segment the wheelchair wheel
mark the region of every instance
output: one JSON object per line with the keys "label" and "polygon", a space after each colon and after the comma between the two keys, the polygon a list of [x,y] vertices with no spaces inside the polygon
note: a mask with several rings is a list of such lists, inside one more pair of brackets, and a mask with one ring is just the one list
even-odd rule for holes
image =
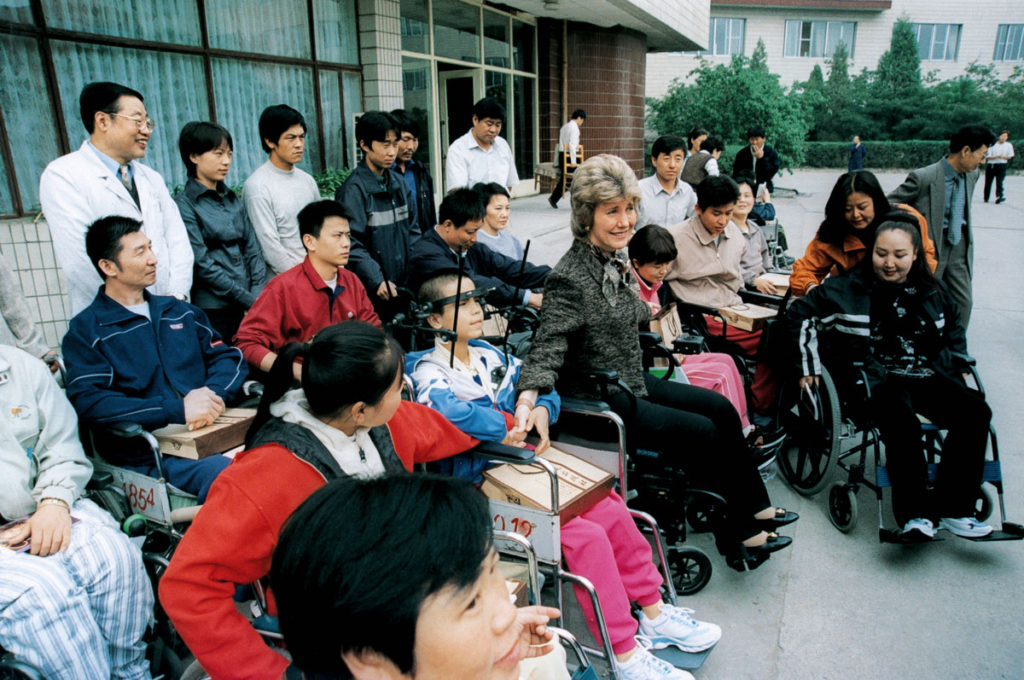
{"label": "wheelchair wheel", "polygon": [[853,529],[858,519],[858,509],[855,489],[850,485],[840,482],[836,482],[830,487],[828,502],[828,510],[830,521],[840,532],[847,533]]}
{"label": "wheelchair wheel", "polygon": [[838,464],[841,442],[841,418],[839,398],[834,384],[827,370],[823,366],[820,383],[815,391],[815,403],[811,405],[801,396],[798,381],[787,382],[780,392],[780,402],[782,424],[788,433],[787,438],[777,456],[778,466],[789,485],[801,495],[810,496],[818,493],[827,486]]}
{"label": "wheelchair wheel", "polygon": [[711,531],[712,518],[717,513],[721,514],[721,509],[717,507],[716,502],[712,499],[701,496],[696,496],[687,504],[686,511],[686,519],[694,533],[705,533]]}
{"label": "wheelchair wheel", "polygon": [[703,589],[711,579],[713,569],[710,558],[700,549],[684,546],[670,548],[667,560],[672,573],[673,583],[678,595],[692,595]]}
{"label": "wheelchair wheel", "polygon": [[183,670],[178,680],[210,680],[211,676],[204,670],[198,661],[194,656],[190,656],[182,662]]}
{"label": "wheelchair wheel", "polygon": [[992,515],[996,502],[994,495],[990,487],[983,485],[979,487],[978,496],[975,504],[974,517],[981,522],[986,522]]}

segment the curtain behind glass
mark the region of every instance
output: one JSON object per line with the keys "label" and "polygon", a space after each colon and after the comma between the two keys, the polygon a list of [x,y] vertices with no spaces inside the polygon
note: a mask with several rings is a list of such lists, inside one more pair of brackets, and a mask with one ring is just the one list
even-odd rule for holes
{"label": "curtain behind glass", "polygon": [[9,186],[7,167],[2,155],[0,155],[0,215],[13,215],[15,212],[13,201]]}
{"label": "curtain behind glass", "polygon": [[480,9],[455,0],[434,0],[433,9],[435,55],[480,64]]}
{"label": "curtain behind glass", "polygon": [[[419,147],[414,159],[426,168],[428,173],[432,173],[433,165],[431,155],[432,150],[431,145],[434,116],[433,105],[433,95],[431,86],[430,61],[412,58],[403,56],[402,61],[404,87],[403,92],[404,109],[420,124]],[[416,84],[413,89],[408,88],[410,83]]]}
{"label": "curtain behind glass", "polygon": [[219,123],[231,131],[235,143],[231,185],[239,184],[268,159],[262,149],[258,129],[259,116],[269,105],[286,104],[298,110],[305,119],[307,127],[305,153],[300,167],[311,175],[323,169],[317,145],[318,131],[314,98],[312,68],[296,66],[216,58],[212,60],[214,87]]}
{"label": "curtain behind glass", "polygon": [[29,0],[0,0],[0,19],[19,23],[30,24],[34,24]]}
{"label": "curtain behind glass", "polygon": [[162,0],[156,2],[142,0],[42,0],[47,27],[64,29],[104,35],[140,39],[179,44],[200,45],[201,40],[196,0]]}
{"label": "curtain behind glass", "polygon": [[324,143],[325,151],[324,168],[340,169],[346,167],[344,116],[340,81],[341,73],[337,71],[327,70],[321,70],[319,74],[322,114],[324,129]]}
{"label": "curtain behind glass", "polygon": [[[39,204],[38,195],[39,179],[46,165],[59,155],[57,133],[44,80],[39,46],[34,39],[0,34],[0,106],[4,113],[6,128],[14,162],[14,169],[23,208],[27,212],[37,211]],[[76,112],[75,118],[68,121],[69,128],[79,118]],[[1,191],[8,191],[7,183],[4,179]],[[8,214],[10,210],[0,209],[0,213]]]}
{"label": "curtain behind glass", "polygon": [[346,151],[346,157],[349,161],[349,167],[355,167],[356,157],[357,144],[355,140],[355,115],[363,112],[361,81],[361,75],[354,73],[343,73],[342,77],[343,89],[343,102],[345,121],[346,139],[348,143]]}
{"label": "curtain behind glass", "polygon": [[177,148],[178,134],[185,123],[194,120],[210,120],[202,58],[198,56],[177,54],[51,40],[55,69],[71,148],[76,150],[88,136],[81,121],[78,101],[83,85],[97,81],[112,81],[135,89],[143,95],[148,116],[157,124],[148,145],[144,162],[159,172],[170,188],[184,184],[186,173]]}
{"label": "curtain behind glass", "polygon": [[355,0],[314,0],[314,12],[316,32],[317,60],[348,64],[358,64],[359,60]]}
{"label": "curtain behind glass", "polygon": [[536,159],[534,153],[535,124],[534,111],[534,97],[535,79],[517,75],[513,77],[515,109],[513,116],[515,123],[515,138],[514,153],[517,172],[521,180],[533,178]]}
{"label": "curtain behind glass", "polygon": [[275,0],[268,10],[268,4],[260,0],[205,0],[210,47],[230,50],[299,58],[311,58],[306,0]]}

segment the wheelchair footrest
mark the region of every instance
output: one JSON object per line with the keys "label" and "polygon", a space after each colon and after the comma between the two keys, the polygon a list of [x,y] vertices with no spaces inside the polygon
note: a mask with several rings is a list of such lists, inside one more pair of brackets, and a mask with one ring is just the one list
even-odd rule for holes
{"label": "wheelchair footrest", "polygon": [[879,541],[882,543],[908,545],[936,542],[946,540],[938,536],[930,538],[926,537],[918,538],[905,538],[900,530],[896,529],[886,529],[884,528],[879,530]]}
{"label": "wheelchair footrest", "polygon": [[652,650],[652,654],[658,658],[671,664],[677,668],[689,671],[697,670],[703,665],[707,658],[714,649],[714,646],[706,650],[695,653],[684,652],[678,648],[670,646],[664,649],[658,650]]}
{"label": "wheelchair footrest", "polygon": [[986,536],[973,538],[969,537],[963,537],[973,542],[992,542],[1001,541],[1024,540],[1024,532],[1020,533],[1014,533],[1006,531],[1006,525],[1004,525],[1004,530],[995,530]]}
{"label": "wheelchair footrest", "polygon": [[[982,482],[997,482],[1002,481],[1000,461],[996,460],[986,460],[984,466],[983,471]],[[876,467],[876,480],[879,488],[891,487],[891,481],[885,466],[880,465]],[[938,464],[931,462],[928,466],[928,482],[933,485],[937,479]]]}

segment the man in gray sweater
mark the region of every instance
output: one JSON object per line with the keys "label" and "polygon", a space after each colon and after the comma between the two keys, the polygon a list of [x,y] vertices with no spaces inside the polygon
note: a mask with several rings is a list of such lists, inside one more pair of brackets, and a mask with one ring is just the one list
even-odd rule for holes
{"label": "man in gray sweater", "polygon": [[319,189],[313,177],[295,166],[303,157],[306,135],[306,123],[301,113],[286,105],[280,104],[266,108],[260,116],[259,129],[262,146],[269,155],[268,161],[257,169],[244,183],[243,198],[245,207],[258,239],[271,277],[283,272],[302,262],[305,255],[298,228],[297,214],[307,204],[320,199]]}

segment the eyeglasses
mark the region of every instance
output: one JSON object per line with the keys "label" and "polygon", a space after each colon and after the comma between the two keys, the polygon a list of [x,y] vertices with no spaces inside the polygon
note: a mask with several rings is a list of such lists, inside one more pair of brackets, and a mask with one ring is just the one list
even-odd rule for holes
{"label": "eyeglasses", "polygon": [[108,113],[111,117],[120,116],[136,123],[137,129],[141,131],[144,127],[148,127],[151,132],[155,129],[156,123],[150,118],[132,117],[117,113]]}

